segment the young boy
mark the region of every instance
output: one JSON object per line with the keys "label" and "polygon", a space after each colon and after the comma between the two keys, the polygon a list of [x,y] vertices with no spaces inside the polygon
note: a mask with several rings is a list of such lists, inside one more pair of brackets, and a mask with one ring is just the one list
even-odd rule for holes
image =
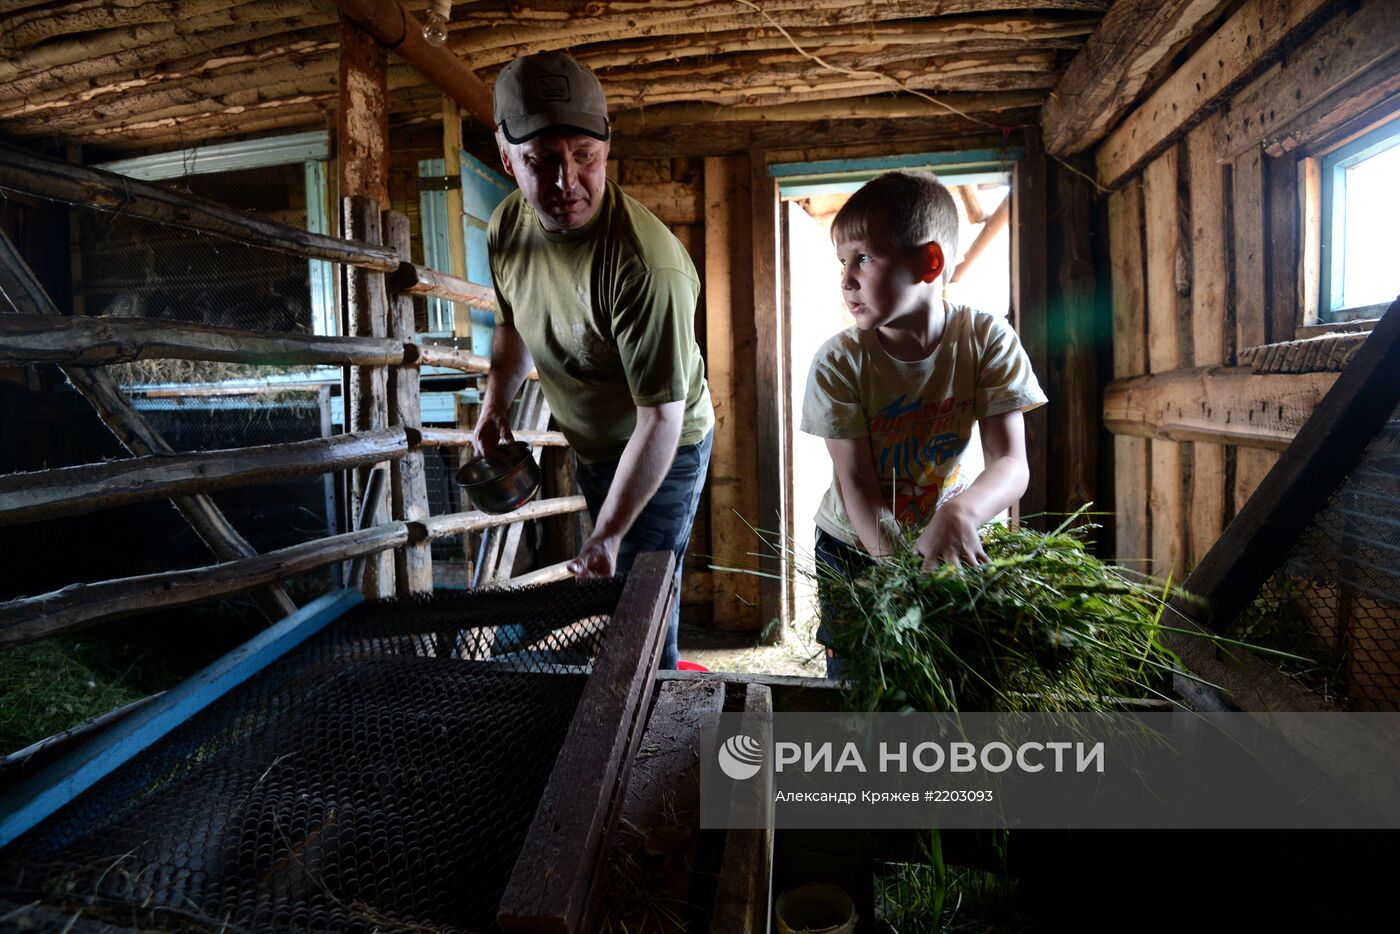
{"label": "young boy", "polygon": [[[827,341],[816,355],[809,374],[800,428],[825,439],[834,467],[834,479],[816,515],[816,562],[851,578],[877,557],[889,555],[899,527],[926,523],[915,544],[926,565],[985,562],[978,528],[1022,496],[1029,479],[1022,413],[1047,402],[1016,335],[1004,320],[964,307],[949,307],[942,294],[957,246],[958,215],[949,191],[930,175],[892,171],[870,181],[851,197],[834,219],[831,233],[843,270],[840,287],[856,324]],[[827,649],[828,677],[841,677],[842,661],[830,648],[837,609],[822,587],[819,640]],[[970,485],[960,475],[959,464],[975,422],[979,424],[985,469]]]}

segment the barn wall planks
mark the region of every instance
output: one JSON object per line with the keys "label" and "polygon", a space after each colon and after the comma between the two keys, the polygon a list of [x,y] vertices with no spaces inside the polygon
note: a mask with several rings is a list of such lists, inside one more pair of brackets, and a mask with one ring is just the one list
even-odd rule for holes
{"label": "barn wall planks", "polygon": [[[1228,366],[1245,347],[1292,340],[1317,304],[1305,219],[1313,209],[1304,192],[1317,193],[1305,157],[1396,114],[1400,61],[1392,51],[1400,40],[1400,9],[1381,0],[1360,0],[1351,4],[1290,3],[1278,18],[1264,25],[1246,21],[1244,7],[1200,47],[1232,49],[1231,81],[1189,73],[1188,61],[1130,115],[1096,152],[1100,182],[1112,189],[1106,196],[1113,310],[1114,378],[1171,374],[1191,367]],[[1114,435],[1115,507],[1119,560],[1151,559],[1152,571],[1181,573],[1200,559],[1274,464],[1278,451],[1200,441],[1178,443],[1165,430],[1150,439],[1139,433]],[[1240,44],[1239,37],[1260,28],[1267,42]]]}

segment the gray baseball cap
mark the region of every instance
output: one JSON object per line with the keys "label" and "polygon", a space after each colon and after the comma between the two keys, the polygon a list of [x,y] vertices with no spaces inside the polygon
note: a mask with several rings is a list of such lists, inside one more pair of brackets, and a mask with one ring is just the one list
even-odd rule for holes
{"label": "gray baseball cap", "polygon": [[522,143],[549,129],[573,129],[600,140],[608,140],[610,133],[605,96],[596,75],[563,52],[546,52],[517,58],[500,71],[494,86],[494,117],[509,142],[516,144]]}

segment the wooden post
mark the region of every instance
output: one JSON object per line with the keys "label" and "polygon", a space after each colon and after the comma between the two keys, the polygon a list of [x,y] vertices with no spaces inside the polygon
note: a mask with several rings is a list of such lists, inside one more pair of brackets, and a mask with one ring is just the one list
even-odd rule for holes
{"label": "wooden post", "polygon": [[[347,268],[346,273],[346,305],[351,336],[387,337],[388,307],[385,277],[381,274],[358,268]],[[351,431],[366,431],[386,427],[388,423],[388,396],[386,367],[357,367],[351,385],[351,395],[346,408],[347,429]],[[378,206],[371,200],[357,194],[343,199],[343,224],[353,237],[380,243],[380,219]],[[370,599],[383,599],[395,594],[393,555],[380,553],[369,559],[364,581],[364,595]],[[363,506],[361,499],[373,464],[355,469],[352,490],[352,514],[358,514]],[[377,515],[389,516],[388,490],[384,490]]]}
{"label": "wooden post", "polygon": [[[758,472],[756,446],[753,430],[757,388],[746,360],[753,360],[755,339],[751,289],[744,287],[751,280],[751,219],[748,209],[751,181],[743,157],[711,157],[704,160],[704,184],[706,224],[704,290],[708,379],[716,421],[709,480],[711,495],[710,530],[712,563],[718,567],[750,567],[757,542],[746,522],[757,522],[758,506],[754,479]],[[718,573],[714,574],[714,619],[717,627],[753,630],[761,628],[758,579],[750,574]]]}
{"label": "wooden post", "polygon": [[[1144,254],[1142,227],[1142,194],[1140,180],[1134,179],[1108,198],[1108,218],[1113,314],[1113,362],[1115,378],[1122,379],[1147,373]],[[1148,487],[1148,441],[1118,434],[1114,439],[1114,499],[1116,555],[1118,562],[1146,569],[1145,559],[1150,558],[1149,518],[1146,506]]]}
{"label": "wooden post", "polygon": [[[391,464],[391,490],[394,519],[409,522],[421,522],[429,516],[429,508],[422,450],[409,449],[407,456]],[[427,541],[412,542],[395,553],[397,590],[400,596],[418,593],[431,593],[433,586],[431,547]],[[405,364],[394,372],[394,392],[390,397],[390,422],[406,429],[421,429],[419,367]],[[393,297],[389,324],[390,336],[398,340],[411,341],[414,335],[413,296],[397,292]],[[396,250],[404,261],[410,260],[411,245],[409,219],[397,212],[385,211],[382,218],[386,244]]]}
{"label": "wooden post", "polygon": [[[1047,301],[1048,297],[1047,216],[1047,183],[1045,159],[1037,132],[1027,131],[1026,157],[1017,163],[1013,176],[1012,203],[1012,280],[1013,322],[1036,374],[1042,379],[1046,378],[1048,363]],[[1044,530],[1048,520],[1043,515],[1048,506],[1049,429],[1047,405],[1025,415],[1026,446],[1030,476],[1027,491],[1012,512],[1015,517],[1031,516],[1027,523],[1030,527]]]}
{"label": "wooden post", "polygon": [[387,74],[387,54],[385,48],[363,27],[342,12],[340,19],[339,104],[337,115],[337,144],[339,192],[342,199],[356,195],[367,197],[381,205],[389,204],[387,160],[388,135]]}
{"label": "wooden post", "polygon": [[779,235],[780,204],[776,180],[768,174],[766,155],[761,152],[750,153],[755,347],[754,382],[765,390],[756,394],[757,410],[755,443],[758,449],[758,510],[756,526],[764,539],[749,550],[760,553],[759,566],[764,575],[759,580],[759,623],[769,641],[781,640],[787,621],[782,555],[788,543],[784,539],[787,529],[784,491],[787,483],[788,453],[786,418],[787,379],[782,367],[783,308],[781,302],[780,263],[782,244]]}
{"label": "wooden post", "polygon": [[[93,407],[102,421],[131,453],[138,456],[174,451],[134,408],[112,378],[102,370],[71,366],[62,369],[75,388]],[[172,502],[201,539],[221,561],[254,557],[257,553],[229,522],[207,494],[173,497]],[[4,232],[0,229],[0,288],[19,312],[63,317]],[[276,584],[253,591],[254,600],[271,622],[297,611],[296,603]]]}

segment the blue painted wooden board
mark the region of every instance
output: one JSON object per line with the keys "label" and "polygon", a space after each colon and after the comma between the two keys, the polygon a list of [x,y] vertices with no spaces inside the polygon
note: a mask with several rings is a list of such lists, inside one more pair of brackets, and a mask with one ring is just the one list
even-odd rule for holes
{"label": "blue painted wooden board", "polygon": [[181,724],[320,631],[364,600],[359,591],[337,591],[310,603],[195,674],[117,726],[22,783],[0,801],[0,848],[5,847],[110,773],[157,742]]}

